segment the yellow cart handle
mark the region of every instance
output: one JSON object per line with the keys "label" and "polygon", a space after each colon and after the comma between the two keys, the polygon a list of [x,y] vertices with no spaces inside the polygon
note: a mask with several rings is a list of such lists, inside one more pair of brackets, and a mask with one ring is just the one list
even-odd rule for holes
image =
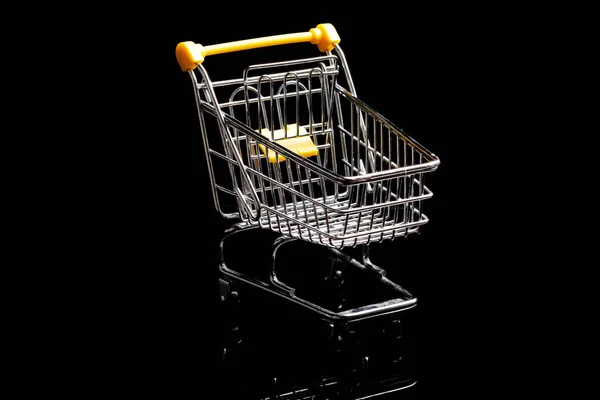
{"label": "yellow cart handle", "polygon": [[179,43],[176,48],[176,57],[182,71],[189,71],[194,69],[199,64],[203,62],[206,56],[271,46],[296,43],[309,42],[317,45],[320,51],[324,52],[332,50],[335,44],[340,43],[340,38],[332,24],[327,23],[320,24],[308,32],[285,34],[245,40],[206,46],[189,41]]}

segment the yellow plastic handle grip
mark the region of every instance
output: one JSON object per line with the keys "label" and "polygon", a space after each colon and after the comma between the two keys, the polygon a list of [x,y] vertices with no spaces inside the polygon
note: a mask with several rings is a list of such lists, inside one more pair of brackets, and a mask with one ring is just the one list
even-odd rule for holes
{"label": "yellow plastic handle grip", "polygon": [[188,41],[179,43],[176,48],[176,57],[182,71],[189,71],[194,69],[199,64],[203,62],[206,56],[264,47],[287,44],[306,42],[316,44],[321,52],[329,51],[333,49],[334,45],[340,43],[340,38],[335,29],[330,23],[319,24],[308,32],[277,35],[253,39],[244,40],[220,44],[205,46]]}

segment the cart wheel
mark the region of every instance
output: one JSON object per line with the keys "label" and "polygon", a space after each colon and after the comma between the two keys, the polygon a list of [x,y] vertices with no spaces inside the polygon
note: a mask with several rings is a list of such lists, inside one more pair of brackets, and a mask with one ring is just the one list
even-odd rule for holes
{"label": "cart wheel", "polygon": [[242,343],[242,336],[240,328],[240,321],[238,313],[238,307],[240,302],[239,293],[235,288],[233,283],[225,279],[220,278],[220,306],[223,319],[221,323],[221,339],[222,355],[221,360],[224,365],[230,365],[234,363],[237,351]]}
{"label": "cart wheel", "polygon": [[369,358],[364,347],[360,342],[357,337],[356,331],[350,331],[348,337],[348,355],[350,358],[350,373],[353,377],[357,385],[359,384],[362,377],[367,371],[369,367]]}
{"label": "cart wheel", "polygon": [[389,326],[383,328],[383,333],[391,339],[395,341],[400,340],[403,334],[403,329],[402,325],[401,320],[397,319],[393,319],[395,320],[392,320]]}
{"label": "cart wheel", "polygon": [[235,308],[239,305],[239,294],[238,290],[234,287],[234,283],[222,278],[219,279],[220,287],[220,301],[221,305],[228,307]]}
{"label": "cart wheel", "polygon": [[403,360],[402,348],[401,343],[402,345],[403,328],[402,323],[400,319],[393,319],[387,326],[383,327],[382,331],[383,337],[383,342],[386,347],[390,349],[390,351],[386,351],[385,353],[388,357],[389,362],[393,365],[397,365]]}
{"label": "cart wheel", "polygon": [[331,348],[335,357],[339,360],[341,368],[349,372],[354,372],[362,369],[369,364],[363,360],[363,356],[364,350],[358,339],[358,336],[355,331],[349,329],[347,324],[341,323],[343,324],[330,324],[330,338]]}
{"label": "cart wheel", "polygon": [[332,259],[331,265],[328,274],[324,277],[326,293],[325,295],[326,299],[326,302],[331,309],[339,311],[345,306],[347,301],[345,293],[345,285],[344,287],[345,277],[343,272],[344,262],[338,259]]}

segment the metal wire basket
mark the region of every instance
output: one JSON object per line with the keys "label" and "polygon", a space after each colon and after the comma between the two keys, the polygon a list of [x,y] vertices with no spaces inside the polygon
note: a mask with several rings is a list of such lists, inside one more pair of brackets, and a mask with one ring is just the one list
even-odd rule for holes
{"label": "metal wire basket", "polygon": [[[380,114],[358,98],[337,33],[331,24],[321,24],[308,32],[268,37],[208,46],[187,42],[178,44],[176,54],[182,70],[189,71],[194,90],[215,207],[226,218],[238,217],[245,223],[278,232],[286,236],[340,249],[407,236],[418,231],[429,220],[422,210],[423,202],[432,197],[432,192],[423,184],[426,173],[436,170],[440,162],[436,156]],[[317,45],[322,53],[314,57],[252,65],[245,69],[241,78],[213,82],[202,64],[206,56],[240,50],[299,42],[310,42]],[[214,164],[217,159],[225,161],[231,178],[224,181],[216,176]],[[223,210],[219,194],[234,196],[237,212],[228,213]],[[223,98],[217,98],[216,90],[227,92]],[[340,73],[347,85],[341,85]]]}

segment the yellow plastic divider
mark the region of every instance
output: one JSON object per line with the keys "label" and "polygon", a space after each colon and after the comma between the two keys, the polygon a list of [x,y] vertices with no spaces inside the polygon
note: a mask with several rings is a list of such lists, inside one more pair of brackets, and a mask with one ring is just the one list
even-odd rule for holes
{"label": "yellow plastic divider", "polygon": [[[316,156],[318,153],[318,149],[312,139],[308,134],[305,128],[296,124],[287,125],[287,138],[285,138],[285,129],[281,129],[273,131],[273,137],[278,144],[293,152],[303,157],[307,157]],[[264,145],[258,144],[263,153],[266,154],[270,163],[277,163],[276,155],[274,151],[270,149],[266,149]],[[272,137],[270,129],[264,128],[259,132],[264,136],[270,139]],[[278,161],[280,162],[285,161],[286,158],[282,155],[278,153]]]}

